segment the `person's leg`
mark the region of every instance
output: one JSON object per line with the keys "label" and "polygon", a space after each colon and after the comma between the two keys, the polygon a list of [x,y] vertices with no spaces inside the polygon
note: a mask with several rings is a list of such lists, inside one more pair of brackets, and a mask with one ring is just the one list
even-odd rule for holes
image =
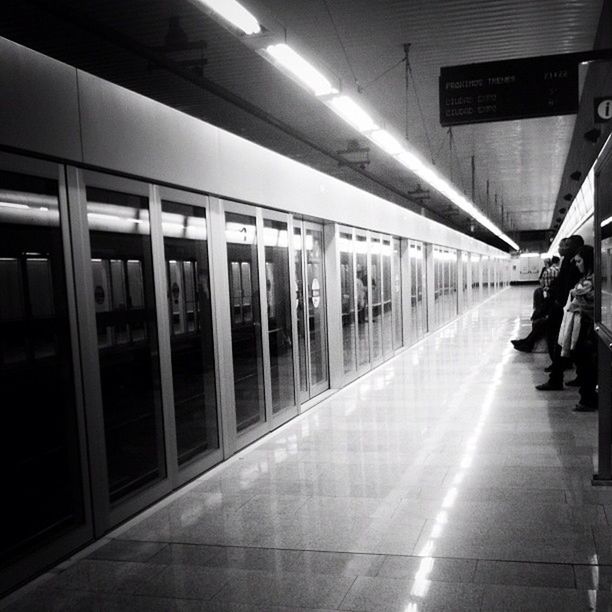
{"label": "person's leg", "polygon": [[531,352],[536,342],[545,336],[547,327],[547,323],[545,318],[540,318],[533,321],[531,332],[525,338],[511,341],[517,350],[527,352]]}
{"label": "person's leg", "polygon": [[595,338],[590,330],[580,336],[582,341],[575,353],[575,359],[577,374],[577,378],[579,382],[580,403],[575,407],[577,411],[588,410],[593,410],[597,408],[597,395],[596,391],[597,379],[597,360]]}
{"label": "person's leg", "polygon": [[561,348],[558,344],[558,336],[561,324],[563,309],[559,308],[553,308],[548,318],[546,334],[549,352],[552,361],[549,379],[547,382],[536,386],[536,389],[545,391],[548,390],[563,390],[563,374],[566,364],[567,358],[561,357]]}

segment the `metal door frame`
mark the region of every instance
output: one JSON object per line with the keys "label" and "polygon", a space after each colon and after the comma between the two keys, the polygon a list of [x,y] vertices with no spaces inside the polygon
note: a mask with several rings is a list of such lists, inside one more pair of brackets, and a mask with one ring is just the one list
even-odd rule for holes
{"label": "metal door frame", "polygon": [[[358,333],[358,305],[356,283],[356,250],[355,246],[356,242],[355,231],[354,227],[342,225],[337,225],[336,227],[338,242],[337,255],[336,260],[339,273],[341,272],[340,261],[341,248],[340,247],[340,234],[349,234],[351,237],[351,246],[352,244],[351,257],[352,270],[351,283],[354,309],[353,314],[353,326],[354,331],[353,335],[354,347],[353,355],[354,359],[354,366],[352,370],[348,372],[344,372],[344,333],[342,330],[342,336],[343,342],[342,347],[343,359],[342,357],[343,367],[343,386],[353,381],[359,376],[358,355],[358,348],[359,344]],[[342,303],[340,298],[341,320],[342,318]],[[340,292],[341,290],[341,275],[340,277]]]}
{"label": "metal door frame", "polygon": [[[217,318],[217,305],[214,296],[216,292],[214,268],[212,258],[210,207],[208,197],[204,195],[167,187],[152,185],[151,216],[151,231],[160,234],[152,244],[161,246],[161,253],[156,249],[154,255],[154,270],[157,270],[156,283],[164,290],[156,293],[157,298],[163,298],[163,302],[157,304],[158,313],[164,312],[167,316],[159,315],[160,341],[160,365],[165,382],[162,386],[163,401],[169,408],[170,417],[166,422],[166,426],[169,430],[169,436],[173,441],[168,451],[171,455],[169,463],[171,479],[173,488],[180,486],[223,460],[224,454],[224,445],[220,398],[221,372],[219,366],[220,357],[218,339],[222,337],[219,333]],[[162,201],[167,199],[176,203],[194,206],[205,210],[206,218],[208,270],[211,297],[212,329],[217,429],[219,440],[219,448],[214,449],[179,466],[177,444],[171,356],[171,339],[168,306],[165,290],[167,286],[166,267],[162,221]]]}
{"label": "metal door frame", "polygon": [[[358,321],[356,330],[357,348],[357,375],[360,376],[372,369],[372,350],[371,317],[371,299],[370,282],[368,282],[365,287],[367,299],[366,317],[367,323],[367,336],[368,340],[367,361],[360,365],[360,349]],[[354,229],[355,259],[355,276],[357,272],[356,264],[357,260],[357,246],[359,237],[364,237],[365,252],[366,260],[366,275],[367,279],[371,279],[370,260],[370,237],[368,231],[357,228]]]}
{"label": "metal door frame", "polygon": [[[383,287],[382,282],[382,234],[376,232],[368,231],[368,283],[369,289],[368,312],[370,343],[370,364],[372,368],[376,367],[384,362],[383,345],[382,300],[383,302],[382,291]],[[380,246],[378,256],[379,256],[378,269],[381,300],[381,306],[380,341],[380,356],[374,359],[374,350],[373,340],[374,336],[373,321],[372,282],[372,248],[373,240],[379,240]]]}
{"label": "metal door frame", "polygon": [[[288,244],[287,248],[290,284],[289,293],[292,335],[297,329],[297,314],[293,302],[295,286],[295,274],[293,240],[293,216],[289,213],[267,209],[259,209],[261,218],[262,237],[263,269],[264,287],[267,286],[265,275],[265,260],[264,221],[268,220],[286,223]],[[284,408],[276,414],[273,414],[271,384],[271,365],[269,349],[269,334],[267,334],[265,343],[268,349],[267,354],[267,362],[264,361],[268,375],[266,383],[270,385],[270,431],[276,428],[299,414],[300,405],[299,378],[299,363],[295,362],[296,341],[297,335],[292,337],[293,356],[294,404]],[[260,290],[261,297],[265,303],[266,325],[266,331],[268,327],[267,298],[266,293]]]}
{"label": "metal door frame", "polygon": [[233,415],[225,420],[233,427],[233,431],[224,428],[224,432],[228,437],[228,449],[234,452],[250,444],[263,436],[271,430],[271,389],[270,382],[268,333],[266,295],[262,288],[266,286],[265,275],[265,267],[262,271],[261,263],[265,261],[265,253],[263,247],[263,222],[261,209],[255,206],[224,199],[220,199],[222,219],[223,237],[223,256],[219,262],[225,264],[224,275],[228,276],[227,243],[225,236],[225,217],[227,212],[252,217],[255,221],[255,233],[256,237],[259,293],[260,323],[260,339],[262,347],[262,361],[264,389],[264,419],[241,432],[237,432],[233,360],[233,347],[231,337],[232,306],[229,300],[229,278],[227,288],[227,303],[229,308],[230,338],[228,353],[232,367],[225,372],[231,373],[231,402],[225,407],[226,411],[233,411]]}
{"label": "metal door frame", "polygon": [[[326,307],[328,298],[325,286],[326,269],[325,264],[325,243],[324,224],[294,217],[294,222],[293,226],[301,228],[302,242],[302,270],[304,302],[304,322],[305,336],[306,368],[308,395],[300,396],[300,404],[303,404],[330,388],[330,372],[329,368],[330,358],[329,354],[328,325]],[[312,375],[309,318],[310,310],[308,299],[308,289],[309,285],[306,246],[306,233],[308,229],[321,232],[321,242],[322,250],[321,263],[323,275],[321,286],[323,306],[321,310],[324,324],[324,330],[323,337],[327,354],[327,379],[315,385],[312,384]]]}
{"label": "metal door frame", "polygon": [[161,409],[165,477],[112,505],[109,498],[105,433],[95,308],[93,297],[93,279],[91,265],[91,249],[87,211],[86,187],[89,185],[110,190],[125,192],[146,197],[149,205],[150,235],[152,254],[157,327],[157,350],[161,351],[161,340],[163,329],[158,305],[164,296],[155,272],[156,259],[163,250],[163,244],[159,244],[161,229],[154,231],[153,185],[148,183],[68,166],[67,169],[71,228],[74,248],[74,264],[77,289],[78,320],[81,333],[81,341],[88,437],[91,463],[92,497],[94,508],[94,527],[96,537],[100,537],[114,526],[166,495],[172,490],[172,473],[171,468],[172,448],[175,443],[166,424],[172,422],[173,416],[164,400],[168,374],[163,369],[163,363],[160,357]]}
{"label": "metal door frame", "polygon": [[32,552],[6,566],[0,574],[0,593],[7,591],[51,565],[94,538],[94,530],[91,493],[90,468],[87,445],[87,431],[81,363],[82,357],[79,344],[79,328],[77,324],[76,297],[76,283],[73,271],[73,254],[71,237],[66,174],[64,165],[23,156],[0,152],[0,166],[3,170],[35,177],[51,178],[58,181],[58,199],[66,291],[70,333],[74,387],[74,405],[82,488],[81,497],[83,512],[83,523],[67,533],[39,546]]}
{"label": "metal door frame", "polygon": [[[393,292],[393,236],[388,234],[382,234],[381,245],[381,304],[382,324],[381,328],[382,332],[381,343],[381,349],[384,362],[394,356],[394,352],[393,341],[394,337]],[[389,272],[390,296],[391,314],[390,345],[389,349],[385,352],[385,294],[386,285],[384,277],[384,255],[385,239],[389,244]]]}

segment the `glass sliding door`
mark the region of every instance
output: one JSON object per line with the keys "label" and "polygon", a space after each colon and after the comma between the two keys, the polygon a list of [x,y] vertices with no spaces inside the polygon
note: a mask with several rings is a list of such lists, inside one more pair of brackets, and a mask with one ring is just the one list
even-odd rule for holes
{"label": "glass sliding door", "polygon": [[482,298],[481,295],[480,270],[480,256],[475,253],[470,254],[471,276],[472,298],[472,303],[476,303],[480,302]]}
{"label": "glass sliding door", "polygon": [[443,282],[443,257],[441,249],[435,245],[433,249],[434,267],[433,265],[434,273],[434,328],[439,327],[442,321]]}
{"label": "glass sliding door", "polygon": [[229,278],[234,380],[236,427],[239,434],[265,420],[264,378],[261,327],[260,296],[256,220],[255,216],[225,212],[225,232]]}
{"label": "glass sliding door", "polygon": [[393,350],[400,348],[403,344],[403,326],[402,303],[401,256],[401,239],[393,237],[392,242],[393,256],[392,263],[392,291],[393,331]]}
{"label": "glass sliding door", "polygon": [[317,389],[321,391],[328,388],[329,384],[326,309],[324,266],[324,251],[323,230],[322,226],[316,226],[309,224],[305,226],[306,240],[306,272],[308,303],[308,319],[310,370],[310,383],[311,389]]}
{"label": "glass sliding door", "polygon": [[345,230],[339,232],[339,251],[340,275],[342,331],[343,341],[343,353],[344,375],[356,374],[357,368],[357,356],[356,352],[357,346],[357,314],[355,306],[363,308],[364,292],[363,288],[356,296],[355,267],[354,261],[355,253],[352,230]]}
{"label": "glass sliding door", "polygon": [[299,392],[301,401],[309,400],[308,367],[307,363],[306,320],[306,305],[304,289],[304,269],[305,265],[304,246],[304,233],[301,225],[297,221],[294,227],[294,254],[296,286],[296,304],[297,318],[299,366]]}
{"label": "glass sliding door", "polygon": [[419,242],[410,241],[409,246],[410,277],[411,291],[411,336],[412,342],[415,342],[423,336],[427,330],[427,311],[425,290],[426,286],[425,277],[426,271],[424,257],[424,251],[423,244]]}
{"label": "glass sliding door", "polygon": [[66,261],[68,250],[65,192],[58,165],[0,155],[0,387],[2,410],[3,517],[2,544],[0,552],[0,593],[43,567],[35,560],[38,552],[56,550],[46,561],[48,565],[91,537],[91,528],[77,540],[73,539],[77,529],[83,532],[89,515],[85,502],[84,465],[83,443],[84,437],[79,418],[81,410],[75,385],[80,375],[74,371],[76,356],[73,349],[74,288],[71,276],[72,263]]}
{"label": "glass sliding door", "polygon": [[369,310],[368,269],[368,246],[367,235],[360,233],[356,233],[355,238],[356,260],[355,283],[355,288],[357,303],[357,342],[358,368],[361,372],[369,367],[370,359]]}
{"label": "glass sliding door", "polygon": [[91,254],[91,273],[93,281],[98,350],[108,481],[108,496],[111,504],[116,504],[144,488],[166,477],[166,467],[161,398],[161,385],[148,196],[147,186],[121,180],[119,189],[108,188],[109,176],[99,180],[88,174],[86,180],[87,216]]}
{"label": "glass sliding door", "polygon": [[449,252],[449,293],[450,319],[455,318],[458,312],[458,266],[459,264],[456,250],[451,249]]}
{"label": "glass sliding door", "polygon": [[382,361],[382,325],[383,321],[382,314],[382,286],[381,253],[381,239],[374,235],[370,237],[370,273],[368,278],[369,292],[371,297],[370,314],[372,343],[371,360],[373,364]]}
{"label": "glass sliding door", "polygon": [[304,402],[329,388],[329,377],[326,308],[324,253],[323,226],[312,222],[294,220],[294,235],[297,293],[298,336],[300,363],[300,400]]}
{"label": "glass sliding door", "polygon": [[289,273],[289,256],[288,227],[286,221],[264,219],[265,274],[266,278],[266,298],[267,308],[272,410],[274,415],[286,408],[296,406],[293,353],[292,322],[292,306]]}
{"label": "glass sliding door", "polygon": [[383,355],[385,358],[389,357],[393,350],[393,313],[392,290],[392,285],[391,281],[392,277],[391,265],[392,251],[391,242],[389,238],[383,237],[381,254],[382,274],[382,337]]}
{"label": "glass sliding door", "polygon": [[178,464],[182,466],[206,455],[220,447],[217,412],[211,300],[206,209],[202,206],[195,206],[161,197],[161,221],[164,247],[171,358],[172,380]]}

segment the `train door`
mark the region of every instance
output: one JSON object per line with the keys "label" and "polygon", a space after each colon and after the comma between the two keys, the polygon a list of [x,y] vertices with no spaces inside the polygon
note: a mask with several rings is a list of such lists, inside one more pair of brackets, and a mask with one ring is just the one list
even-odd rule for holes
{"label": "train door", "polygon": [[361,280],[355,276],[355,243],[353,237],[353,229],[348,227],[339,227],[338,243],[340,274],[342,336],[343,344],[343,372],[347,381],[355,377],[357,373],[357,329],[359,313],[365,306],[365,288]]}
{"label": "train door", "polygon": [[300,402],[305,402],[329,388],[329,377],[326,308],[323,228],[321,224],[294,219],[294,230],[297,320],[299,356],[299,376]]}
{"label": "train door", "polygon": [[379,364],[383,361],[382,338],[383,317],[382,298],[383,293],[382,262],[381,253],[382,247],[381,236],[374,234],[370,234],[368,289],[370,297],[369,319],[370,323],[371,353],[371,362],[372,366]]}
{"label": "train door", "polygon": [[74,285],[64,168],[59,165],[0,153],[0,395],[2,403],[2,465],[6,468],[3,475],[3,497],[2,544],[0,554],[0,592],[6,591],[93,538],[92,518],[89,503],[88,468],[75,309]]}
{"label": "train door", "polygon": [[208,234],[208,200],[206,196],[155,186],[155,207],[159,215],[163,245],[163,258],[156,267],[165,300],[158,306],[162,330],[160,341],[162,369],[167,372],[164,401],[175,418],[165,425],[171,427],[175,445],[168,449],[171,455],[169,463],[176,484],[181,484],[222,460],[217,396],[216,359],[214,339],[215,320],[211,292],[210,242]]}
{"label": "train door", "polygon": [[83,373],[92,479],[92,495],[96,533],[100,535],[119,522],[171,491],[172,450],[176,446],[170,427],[164,427],[173,417],[164,411],[162,396],[164,391],[160,358],[160,318],[167,316],[158,306],[166,302],[165,289],[156,279],[163,260],[159,223],[152,214],[152,188],[148,184],[68,167],[70,203],[77,285],[77,298],[83,350]]}
{"label": "train door", "polygon": [[411,340],[413,343],[420,339],[427,331],[426,273],[425,258],[425,251],[421,242],[409,241],[410,288],[410,302]]}
{"label": "train door", "polygon": [[360,374],[368,370],[370,366],[371,356],[371,344],[369,328],[370,314],[370,306],[371,300],[368,279],[370,275],[369,271],[368,250],[368,238],[366,233],[359,230],[355,230],[355,277],[357,304],[357,369]]}
{"label": "train door", "polygon": [[231,316],[231,333],[234,397],[235,447],[240,448],[297,414],[294,332],[291,297],[291,269],[290,216],[231,202],[223,202]]}

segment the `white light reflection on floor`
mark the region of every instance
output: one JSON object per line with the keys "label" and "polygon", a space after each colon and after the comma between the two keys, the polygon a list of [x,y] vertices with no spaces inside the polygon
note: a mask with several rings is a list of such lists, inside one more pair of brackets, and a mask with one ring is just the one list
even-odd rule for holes
{"label": "white light reflection on floor", "polygon": [[[477,447],[479,438],[483,430],[485,422],[491,409],[497,388],[503,380],[504,369],[513,354],[512,345],[508,345],[505,349],[499,362],[496,366],[494,373],[483,400],[475,427],[471,435],[466,442],[465,449],[459,465],[460,469],[454,477],[441,505],[441,511],[437,514],[428,539],[418,554],[422,559],[414,576],[410,595],[422,599],[426,597],[431,583],[430,577],[435,561],[433,555],[435,548],[435,542],[442,534],[445,526],[448,521],[449,512],[455,502],[459,492],[459,487],[472,464]],[[516,337],[519,331],[521,319],[517,317],[514,321],[511,337]],[[418,603],[410,602],[403,612],[418,612]]]}

